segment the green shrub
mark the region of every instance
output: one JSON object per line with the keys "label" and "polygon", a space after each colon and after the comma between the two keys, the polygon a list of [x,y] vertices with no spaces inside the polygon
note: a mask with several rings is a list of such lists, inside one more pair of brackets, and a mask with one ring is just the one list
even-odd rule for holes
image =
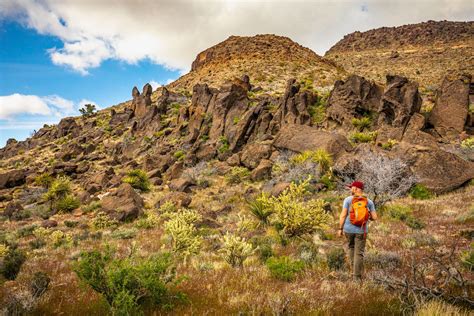
{"label": "green shrub", "polygon": [[461,142],[461,147],[465,149],[474,149],[474,137],[470,137],[466,139]]}
{"label": "green shrub", "polygon": [[408,206],[399,204],[393,204],[385,208],[385,210],[390,217],[394,219],[399,220],[403,222],[409,227],[413,229],[423,229],[426,225],[421,221],[415,217],[413,215],[411,210]]}
{"label": "green shrub", "polygon": [[96,210],[101,208],[101,204],[100,201],[92,201],[86,206],[82,207],[82,211],[89,213]]}
{"label": "green shrub", "polygon": [[428,190],[425,185],[420,184],[416,184],[410,191],[409,194],[412,198],[416,199],[423,200],[429,199],[433,197],[433,193]]}
{"label": "green shrub", "polygon": [[225,261],[233,267],[241,267],[246,258],[253,254],[254,250],[252,244],[246,241],[245,238],[240,237],[227,232],[223,237],[223,244],[219,252]]}
{"label": "green shrub", "polygon": [[294,260],[286,256],[280,257],[271,257],[266,261],[266,265],[270,272],[272,276],[280,280],[286,281],[288,282],[294,280],[295,276],[304,269],[304,263],[298,260]]}
{"label": "green shrub", "polygon": [[274,212],[266,201],[268,200],[268,198],[265,193],[262,192],[255,200],[248,202],[248,205],[250,210],[254,217],[255,217],[259,220],[265,225],[269,224],[269,216],[273,214]]}
{"label": "green shrub", "polygon": [[388,139],[387,142],[381,144],[382,149],[387,150],[391,150],[397,143],[398,145],[398,141],[397,141],[393,139]]}
{"label": "green shrub", "polygon": [[312,120],[312,123],[318,125],[316,124],[320,124],[324,122],[326,115],[326,106],[324,105],[314,105],[316,106],[309,107],[308,110]]}
{"label": "green shrub", "polygon": [[118,221],[114,219],[112,219],[104,212],[99,212],[95,216],[90,223],[91,227],[97,230],[109,228],[114,228],[118,226]]}
{"label": "green shrub", "polygon": [[370,117],[363,117],[359,119],[355,118],[353,118],[351,122],[353,126],[359,130],[361,132],[365,129],[370,127],[372,122]]}
{"label": "green shrub", "polygon": [[146,258],[140,258],[130,257],[123,259],[114,258],[112,251],[108,250],[104,253],[95,250],[81,253],[80,259],[74,266],[74,270],[78,277],[82,281],[104,297],[110,306],[114,315],[125,315],[141,313],[140,306],[145,304],[149,305],[162,306],[170,301],[169,285],[175,278],[174,268],[169,254],[159,254]]}
{"label": "green shrub", "polygon": [[178,160],[182,160],[184,159],[186,155],[184,151],[183,150],[179,150],[175,152],[173,156]]}
{"label": "green shrub", "polygon": [[224,153],[230,150],[230,145],[226,137],[225,136],[221,136],[219,139],[219,144],[220,144],[218,148],[219,153],[223,154]]}
{"label": "green shrub", "polygon": [[23,251],[19,250],[16,246],[9,246],[6,250],[3,258],[3,262],[0,266],[0,272],[4,277],[5,279],[10,280],[15,280],[20,270],[22,265],[26,260],[26,256]]}
{"label": "green shrub", "polygon": [[409,227],[413,229],[421,229],[425,228],[426,225],[420,220],[412,216],[410,216],[405,220],[405,224]]}
{"label": "green shrub", "polygon": [[74,228],[78,226],[79,222],[77,221],[73,221],[65,220],[64,223],[65,226],[70,228]]}
{"label": "green shrub", "polygon": [[33,235],[34,230],[39,227],[37,225],[33,224],[34,225],[25,226],[18,229],[17,234],[18,238],[26,237],[32,235]]}
{"label": "green shrub", "polygon": [[326,202],[320,199],[314,199],[306,200],[305,197],[310,179],[308,179],[299,184],[291,183],[289,188],[277,197],[270,197],[265,201],[275,213],[272,217],[274,223],[277,227],[281,228],[284,234],[290,237],[300,236],[306,234],[311,234],[319,230],[326,228],[332,218],[324,209]]}
{"label": "green shrub", "polygon": [[61,212],[65,212],[67,213],[72,211],[80,206],[80,203],[78,199],[72,195],[67,195],[57,201],[56,200],[55,206],[54,206],[57,211]]}
{"label": "green shrub", "polygon": [[111,237],[115,239],[131,239],[135,237],[137,233],[137,230],[133,228],[129,228],[131,229],[119,229],[112,232]]}
{"label": "green shrub", "polygon": [[43,195],[44,200],[49,202],[51,210],[57,211],[55,204],[60,200],[65,198],[71,194],[72,190],[70,180],[64,176],[60,176],[53,181],[47,192]]}
{"label": "green shrub", "polygon": [[367,143],[375,141],[375,140],[377,136],[377,132],[375,131],[371,132],[356,132],[352,134],[351,134],[349,138],[351,142],[356,143]]}
{"label": "green shrub", "polygon": [[344,268],[345,262],[345,254],[344,249],[340,248],[332,248],[327,254],[327,264],[329,269],[332,270],[341,270]]}
{"label": "green shrub", "polygon": [[151,211],[145,211],[145,216],[141,218],[135,222],[135,226],[138,228],[146,229],[150,229],[155,227],[159,224],[159,220],[160,220],[158,215]]}
{"label": "green shrub", "polygon": [[309,160],[319,165],[321,173],[325,173],[325,172],[329,171],[330,167],[332,166],[333,162],[331,155],[324,149],[321,148],[314,151],[305,151],[292,157],[290,160],[291,163],[296,165],[304,163]]}
{"label": "green shrub", "polygon": [[164,225],[166,231],[170,236],[172,240],[172,246],[173,252],[183,254],[185,257],[199,252],[202,242],[202,238],[195,227],[195,223],[201,220],[202,216],[194,210],[182,210],[179,212],[170,214],[169,219]]}
{"label": "green shrub", "polygon": [[232,167],[230,171],[225,177],[227,183],[230,184],[235,184],[240,183],[249,179],[250,177],[250,172],[247,168],[243,167],[235,166],[237,167]]}
{"label": "green shrub", "polygon": [[122,179],[123,183],[129,183],[133,188],[143,191],[141,192],[146,192],[150,191],[151,184],[145,171],[144,171],[140,169],[136,169],[127,173],[127,176]]}
{"label": "green shrub", "polygon": [[37,176],[34,181],[36,185],[40,186],[47,189],[51,186],[54,181],[54,178],[48,173],[44,173],[42,174]]}

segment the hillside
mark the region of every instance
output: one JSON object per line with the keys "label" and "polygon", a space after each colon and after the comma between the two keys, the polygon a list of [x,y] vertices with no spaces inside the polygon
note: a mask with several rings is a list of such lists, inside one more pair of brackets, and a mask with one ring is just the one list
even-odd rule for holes
{"label": "hillside", "polygon": [[[25,141],[10,140],[0,153],[0,311],[8,315],[35,314],[135,314],[156,315],[230,314],[271,315],[302,314],[341,315],[403,315],[418,312],[432,315],[439,306],[467,314],[473,307],[474,276],[472,272],[474,203],[474,111],[469,102],[474,97],[473,78],[466,74],[446,78],[437,90],[432,108],[425,108],[419,82],[393,74],[376,83],[356,74],[346,75],[324,59],[284,37],[263,35],[250,38],[232,37],[198,55],[189,74],[154,92],[150,84],[131,90],[132,100],[100,111],[62,119],[58,125],[45,126]],[[366,252],[365,283],[353,282],[341,239],[336,235],[341,204],[349,193],[346,185],[357,179],[365,182],[365,191],[374,201],[381,220],[370,224]]]}
{"label": "hillside", "polygon": [[314,87],[323,87],[332,85],[334,81],[343,77],[345,73],[342,69],[335,67],[333,63],[319,56],[311,50],[298,44],[286,37],[266,34],[249,37],[237,36],[232,36],[222,42],[199,53],[192,65],[190,72],[169,85],[170,89],[178,90],[183,89],[191,91],[193,86],[198,83],[205,83],[212,87],[218,87],[227,81],[247,75],[252,79],[252,83],[256,86],[260,86],[263,90],[275,93],[283,93],[287,79],[294,78],[303,81]]}
{"label": "hillside", "polygon": [[342,66],[347,72],[358,74],[367,78],[383,82],[385,75],[394,73],[405,76],[420,83],[424,87],[438,87],[446,74],[454,74],[463,73],[474,74],[474,22],[430,21],[426,22],[395,27],[384,27],[363,32],[355,32],[347,35],[326,52],[325,57]]}

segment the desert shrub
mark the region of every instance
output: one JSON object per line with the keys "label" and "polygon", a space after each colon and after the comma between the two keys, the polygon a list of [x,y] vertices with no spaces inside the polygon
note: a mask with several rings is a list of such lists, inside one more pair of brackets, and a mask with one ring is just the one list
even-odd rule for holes
{"label": "desert shrub", "polygon": [[230,145],[226,137],[224,136],[220,136],[219,141],[219,145],[218,149],[219,153],[223,154],[224,153],[228,152],[230,148]]}
{"label": "desert shrub", "polygon": [[151,184],[145,171],[144,171],[140,169],[134,169],[127,173],[127,176],[124,177],[122,181],[125,183],[129,183],[132,187],[141,191],[146,192],[150,191]]}
{"label": "desert shrub", "polygon": [[35,184],[42,187],[47,189],[51,186],[54,181],[54,178],[48,173],[43,173],[39,175],[34,179]]}
{"label": "desert shrub", "polygon": [[159,223],[160,220],[158,215],[151,211],[145,211],[144,217],[141,218],[135,222],[135,226],[138,228],[149,229],[156,227]]}
{"label": "desert shrub", "polygon": [[463,310],[458,307],[449,304],[445,302],[436,300],[426,302],[416,309],[415,316],[468,316],[471,314],[468,312]]}
{"label": "desert shrub", "polygon": [[402,241],[402,247],[410,249],[421,247],[430,247],[434,246],[438,244],[438,241],[432,236],[428,234],[420,232],[416,232],[416,233],[406,236]]}
{"label": "desert shrub", "polygon": [[410,193],[409,193],[411,197],[415,199],[424,200],[429,199],[433,197],[433,195],[427,187],[421,184],[417,184],[411,188]]}
{"label": "desert shrub", "polygon": [[59,230],[53,230],[41,227],[35,229],[33,233],[37,239],[42,241],[46,244],[50,244],[52,247],[56,248],[62,246],[70,247],[73,243],[73,239],[71,235],[63,232]]}
{"label": "desert shrub", "polygon": [[33,224],[34,225],[30,225],[22,227],[17,231],[17,235],[19,238],[26,237],[32,235],[33,235],[34,230],[39,227],[37,225]]}
{"label": "desert shrub", "polygon": [[399,142],[393,139],[388,139],[387,142],[381,144],[382,149],[386,150],[390,150]]}
{"label": "desert shrub", "polygon": [[0,244],[0,257],[4,257],[8,252],[9,251],[9,247],[8,246],[4,244]]}
{"label": "desert shrub", "polygon": [[316,106],[309,107],[308,110],[312,120],[312,123],[318,125],[316,124],[320,124],[324,122],[326,115],[326,106],[324,105],[314,105]]}
{"label": "desert shrub", "polygon": [[182,211],[170,215],[169,220],[166,221],[164,225],[166,231],[171,238],[173,252],[183,254],[185,257],[199,252],[202,242],[202,238],[198,233],[195,223],[201,220],[202,216],[194,210],[180,210]]}
{"label": "desert shrub", "polygon": [[304,269],[304,264],[302,261],[296,260],[286,256],[279,257],[271,257],[266,261],[266,265],[270,272],[272,276],[280,280],[286,281],[288,282],[293,280],[298,273]]}
{"label": "desert shrub", "polygon": [[36,238],[32,240],[29,243],[30,248],[34,250],[35,249],[39,249],[45,246],[46,246],[46,241],[45,241],[41,239]]}
{"label": "desert shrub", "polygon": [[13,213],[10,218],[12,220],[20,221],[23,220],[30,218],[32,214],[30,210],[28,209],[24,209]]}
{"label": "desert shrub", "polygon": [[456,218],[456,222],[466,224],[473,224],[474,222],[474,208],[472,208],[472,209],[464,213],[459,214]]}
{"label": "desert shrub", "polygon": [[118,221],[109,217],[105,212],[98,212],[95,217],[91,220],[90,225],[92,228],[97,230],[110,228],[114,228],[118,226]]}
{"label": "desert shrub", "polygon": [[137,233],[137,230],[133,228],[127,229],[123,228],[125,229],[119,229],[112,232],[111,237],[115,239],[131,239],[135,237]]}
{"label": "desert shrub", "polygon": [[282,151],[278,156],[272,167],[272,175],[271,179],[264,185],[269,188],[270,188],[277,183],[284,182],[290,183],[294,182],[298,183],[303,181],[309,177],[311,177],[311,182],[316,183],[320,177],[320,168],[317,163],[314,162],[310,159],[296,163],[292,161],[295,156],[292,152],[288,151]]}
{"label": "desert shrub", "polygon": [[344,268],[345,262],[345,254],[344,249],[340,248],[332,248],[327,254],[327,258],[326,256],[328,268],[331,270],[341,270]]}
{"label": "desert shrub", "polygon": [[371,132],[356,132],[351,134],[349,138],[350,141],[354,143],[367,143],[375,141],[375,140],[377,136],[377,132],[375,131]]}
{"label": "desert shrub", "polygon": [[15,280],[23,264],[26,260],[26,256],[24,252],[19,249],[15,246],[12,245],[2,251],[6,252],[5,253],[2,261],[0,264],[0,272],[4,277],[5,279],[10,280]]}
{"label": "desert shrub", "polygon": [[372,121],[370,117],[363,117],[359,119],[357,118],[353,118],[351,122],[353,126],[359,130],[361,132],[365,129],[370,127],[372,123]]}
{"label": "desert shrub", "polygon": [[175,204],[174,203],[170,201],[167,201],[161,205],[158,211],[164,217],[168,217],[173,214],[177,212],[177,208]]}
{"label": "desert shrub", "polygon": [[474,271],[474,243],[471,243],[471,245],[470,249],[462,253],[461,258],[461,263],[462,263],[464,267],[470,271]]}
{"label": "desert shrub", "polygon": [[289,188],[277,197],[269,197],[266,202],[275,213],[272,217],[274,224],[282,228],[282,232],[286,235],[290,237],[300,236],[306,234],[311,234],[319,230],[326,228],[331,219],[330,215],[325,212],[324,208],[326,201],[319,199],[314,199],[306,200],[305,197],[310,179],[309,178],[299,184],[291,183]]}
{"label": "desert shrub", "polygon": [[219,251],[223,259],[233,267],[241,267],[246,258],[254,253],[253,247],[251,243],[247,242],[245,238],[237,236],[227,232],[223,237],[223,243],[221,248]]}
{"label": "desert shrub", "polygon": [[235,166],[237,167],[232,167],[228,174],[226,174],[225,178],[227,183],[230,184],[237,184],[247,180],[250,178],[250,172],[247,168],[243,167]]}
{"label": "desert shrub", "polygon": [[182,160],[184,159],[186,155],[184,151],[183,150],[179,150],[177,151],[172,155],[178,160]]}
{"label": "desert shrub", "polygon": [[393,204],[385,208],[385,212],[392,218],[403,222],[408,226],[413,229],[421,229],[425,227],[425,224],[415,217],[413,215],[411,210],[408,206],[399,204]]}
{"label": "desert shrub", "polygon": [[269,224],[269,216],[273,214],[274,212],[272,208],[271,209],[271,204],[268,203],[268,196],[264,193],[262,192],[257,198],[253,200],[248,202],[248,206],[253,216],[263,223],[265,225]]}
{"label": "desert shrub", "polygon": [[34,298],[38,298],[42,296],[47,290],[51,280],[49,276],[44,272],[40,271],[39,271],[34,274],[32,279],[30,283],[30,290]]}
{"label": "desert shrub", "polygon": [[313,162],[318,164],[321,173],[325,173],[325,172],[329,171],[330,167],[332,166],[333,162],[331,155],[324,149],[321,148],[314,151],[305,151],[292,157],[290,160],[291,163],[296,164],[300,164],[310,160]]}
{"label": "desert shrub", "polygon": [[65,197],[58,200],[55,205],[56,210],[60,212],[70,212],[76,209],[80,206],[80,203],[78,199],[72,195],[66,195]]}
{"label": "desert shrub", "polygon": [[183,171],[183,175],[189,179],[193,182],[200,186],[204,186],[206,182],[206,181],[205,177],[213,175],[215,171],[215,169],[209,167],[207,162],[203,161],[199,162],[199,163],[192,167],[188,168]]}
{"label": "desert shrub", "polygon": [[70,228],[74,228],[78,226],[79,222],[77,221],[73,221],[65,220],[64,223],[65,226]]}
{"label": "desert shrub", "polygon": [[397,252],[383,251],[379,252],[368,252],[364,259],[365,265],[385,270],[392,270],[400,266],[402,262],[401,256]]}
{"label": "desert shrub", "polygon": [[96,110],[96,106],[93,104],[86,104],[81,108],[80,107],[79,111],[83,117],[88,117],[94,114]]}
{"label": "desert shrub", "polygon": [[320,263],[320,259],[318,255],[318,248],[314,243],[310,242],[304,242],[299,245],[298,249],[298,253],[299,259],[303,261],[305,264],[312,265],[316,265]]}
{"label": "desert shrub", "polygon": [[169,254],[159,254],[146,258],[129,257],[124,259],[114,258],[112,251],[108,250],[103,253],[96,250],[81,253],[79,260],[74,266],[74,270],[81,281],[88,285],[95,291],[102,295],[106,299],[112,310],[113,314],[141,314],[140,306],[144,304],[150,304],[160,306],[165,304],[170,301],[169,285],[175,278],[174,268]]}
{"label": "desert shrub", "polygon": [[466,149],[474,149],[474,137],[469,137],[461,142],[461,148]]}
{"label": "desert shrub", "polygon": [[101,204],[100,201],[92,201],[86,206],[82,207],[82,211],[89,213],[101,208]]}
{"label": "desert shrub", "polygon": [[335,175],[339,178],[341,187],[347,190],[345,187],[356,180],[364,182],[365,187],[364,191],[374,202],[376,206],[380,208],[386,203],[391,200],[398,197],[404,196],[416,182],[416,178],[411,171],[408,165],[400,159],[390,157],[368,150],[363,150],[358,157],[362,158],[352,162],[340,169],[334,170]]}

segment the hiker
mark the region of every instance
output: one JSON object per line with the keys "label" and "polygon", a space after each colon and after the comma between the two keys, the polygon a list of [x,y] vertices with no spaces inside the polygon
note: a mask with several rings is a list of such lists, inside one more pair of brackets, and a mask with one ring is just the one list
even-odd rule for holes
{"label": "hiker", "polygon": [[364,252],[365,250],[366,237],[368,230],[368,221],[377,219],[374,202],[363,195],[364,184],[359,181],[354,181],[350,186],[351,192],[351,196],[345,198],[343,205],[343,209],[340,216],[338,236],[343,236],[343,231],[348,241],[349,255],[354,278],[358,280],[362,278]]}

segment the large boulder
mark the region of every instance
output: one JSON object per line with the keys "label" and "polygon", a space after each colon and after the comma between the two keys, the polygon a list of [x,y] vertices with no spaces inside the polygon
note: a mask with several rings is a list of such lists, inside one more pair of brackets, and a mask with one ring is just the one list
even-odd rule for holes
{"label": "large boulder", "polygon": [[0,174],[0,189],[11,188],[25,184],[26,180],[27,174],[26,170],[14,170],[3,173]]}
{"label": "large boulder", "polygon": [[439,135],[445,137],[456,138],[463,131],[468,117],[469,107],[469,92],[470,82],[472,77],[469,75],[464,75],[454,80],[444,79],[433,109],[430,114],[428,121]]}
{"label": "large boulder", "polygon": [[340,80],[336,82],[328,100],[327,117],[336,122],[347,127],[351,127],[352,118],[378,111],[379,106],[382,95],[383,89],[382,87],[360,76],[352,75],[345,81]]}
{"label": "large boulder", "polygon": [[300,153],[307,150],[315,150],[319,148],[325,149],[329,153],[330,153],[335,160],[342,154],[352,149],[351,145],[345,137],[337,133],[322,131],[310,126],[293,124],[284,124],[276,136],[273,145],[277,148],[282,149],[286,149]]}
{"label": "large boulder", "polygon": [[262,159],[266,159],[270,157],[272,149],[271,143],[266,142],[264,143],[254,143],[246,145],[241,154],[240,159],[241,164],[248,168],[253,169],[257,167]]}
{"label": "large boulder", "polygon": [[74,135],[72,136],[77,136],[79,133],[79,127],[74,118],[72,117],[66,117],[60,121],[57,127],[58,131],[58,137],[62,137],[67,135],[71,133]]}
{"label": "large boulder", "polygon": [[378,120],[379,124],[387,124],[396,128],[404,128],[408,123],[412,115],[419,112],[422,104],[422,100],[418,90],[418,83],[410,81],[406,77],[387,75],[387,86],[383,95],[379,110],[378,109],[379,115]]}
{"label": "large boulder", "polygon": [[103,210],[112,218],[116,219],[120,221],[126,221],[136,219],[142,212],[144,202],[140,195],[127,183],[124,183],[119,186],[117,190],[106,196],[101,200],[101,205]]}

